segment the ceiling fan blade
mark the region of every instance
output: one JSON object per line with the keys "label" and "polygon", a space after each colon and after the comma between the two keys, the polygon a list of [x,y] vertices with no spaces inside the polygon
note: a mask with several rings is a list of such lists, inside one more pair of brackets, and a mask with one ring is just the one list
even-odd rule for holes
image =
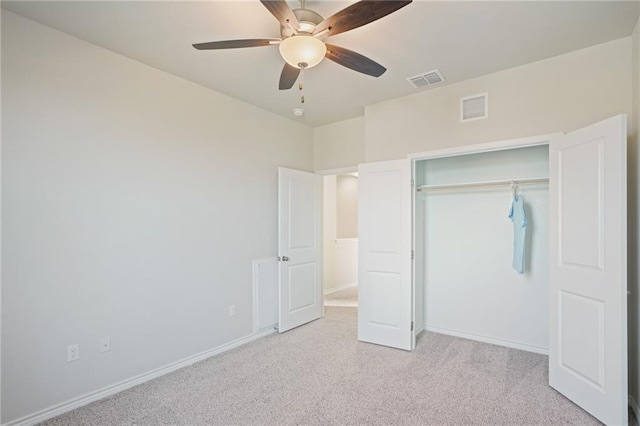
{"label": "ceiling fan blade", "polygon": [[211,42],[207,42],[203,43],[193,44],[193,47],[199,50],[226,49],[254,47],[276,45],[282,41],[279,39],[246,39],[244,40],[231,40]]}
{"label": "ceiling fan blade", "polygon": [[354,29],[372,22],[398,10],[412,2],[412,0],[362,0],[349,6],[326,19],[317,26],[314,32],[316,34],[329,29],[329,36],[334,35]]}
{"label": "ceiling fan blade", "polygon": [[297,18],[291,9],[288,5],[285,0],[260,0],[261,2],[284,27],[291,26],[294,30],[298,30],[299,26],[299,22]]}
{"label": "ceiling fan blade", "polygon": [[279,90],[288,90],[293,86],[297,79],[300,73],[300,69],[292,66],[286,63],[285,64],[282,71],[280,77],[279,86]]}
{"label": "ceiling fan blade", "polygon": [[386,68],[372,60],[362,55],[350,50],[340,47],[334,45],[326,44],[327,50],[325,57],[343,66],[361,73],[376,77],[381,76],[386,70]]}

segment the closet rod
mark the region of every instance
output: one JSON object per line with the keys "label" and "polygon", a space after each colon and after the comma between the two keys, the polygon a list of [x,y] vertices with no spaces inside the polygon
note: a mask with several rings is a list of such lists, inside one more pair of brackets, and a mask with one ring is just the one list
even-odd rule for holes
{"label": "closet rod", "polygon": [[525,185],[548,184],[549,179],[545,177],[538,177],[536,178],[528,178],[508,180],[499,180],[489,181],[473,182],[449,184],[444,184],[424,185],[417,187],[417,191],[422,191],[444,189],[451,189],[471,187],[490,187],[508,185]]}

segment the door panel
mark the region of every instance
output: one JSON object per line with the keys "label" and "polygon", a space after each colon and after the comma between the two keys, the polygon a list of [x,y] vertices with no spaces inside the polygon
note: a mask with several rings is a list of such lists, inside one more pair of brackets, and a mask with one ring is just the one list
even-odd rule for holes
{"label": "door panel", "polygon": [[321,263],[321,239],[320,235],[321,225],[321,177],[312,173],[283,168],[279,168],[279,249],[279,333],[320,318],[322,312]]}
{"label": "door panel", "polygon": [[598,138],[584,144],[567,147],[560,152],[559,165],[561,188],[561,229],[560,239],[562,264],[588,267],[601,269],[602,265],[603,245],[603,208],[602,204],[603,184],[601,177],[604,176],[604,138]]}
{"label": "door panel", "polygon": [[626,116],[618,116],[558,138],[550,146],[550,327],[549,384],[606,424],[627,424],[627,333],[626,228]]}
{"label": "door panel", "polygon": [[411,324],[412,318],[411,247],[411,174],[409,159],[359,165],[359,289],[358,340],[408,350],[413,349]]}

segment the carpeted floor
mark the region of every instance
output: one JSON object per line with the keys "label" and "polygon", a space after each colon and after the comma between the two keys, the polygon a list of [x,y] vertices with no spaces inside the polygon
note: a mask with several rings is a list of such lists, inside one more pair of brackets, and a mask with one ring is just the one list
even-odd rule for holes
{"label": "carpeted floor", "polygon": [[440,425],[551,425],[555,424],[594,425],[600,423],[547,385],[547,357],[540,355],[433,333],[423,333],[414,352],[407,352],[356,341],[356,308],[327,308],[324,318],[280,335],[275,334],[97,402],[47,422],[46,425],[270,425],[293,424],[326,425],[350,424],[407,425],[429,424]]}
{"label": "carpeted floor", "polygon": [[327,306],[358,307],[358,287],[359,286],[355,285],[350,287],[324,295],[324,305]]}

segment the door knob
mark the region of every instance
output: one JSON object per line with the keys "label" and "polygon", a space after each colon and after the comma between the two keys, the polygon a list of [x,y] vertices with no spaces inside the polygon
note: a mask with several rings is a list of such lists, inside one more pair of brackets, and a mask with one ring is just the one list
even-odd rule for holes
{"label": "door knob", "polygon": [[282,261],[287,262],[285,261],[289,261],[289,258],[286,256],[282,256]]}

